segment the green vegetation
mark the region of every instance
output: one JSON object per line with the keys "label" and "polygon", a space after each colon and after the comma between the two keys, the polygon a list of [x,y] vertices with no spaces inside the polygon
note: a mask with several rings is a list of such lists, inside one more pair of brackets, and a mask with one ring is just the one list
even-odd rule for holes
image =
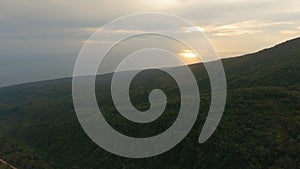
{"label": "green vegetation", "polygon": [[[40,168],[47,169],[52,169],[53,167],[52,165],[43,153],[37,151],[22,144],[18,143],[15,141],[10,139],[6,139],[0,138],[0,150],[1,148],[0,155],[0,165],[0,169],[3,168],[10,169],[14,169],[13,167],[28,169],[42,169]],[[9,165],[14,164],[14,167]]]}
{"label": "green vegetation", "polygon": [[[202,64],[191,65],[191,68],[196,75],[201,93],[201,107],[197,121],[193,128],[186,138],[172,150],[158,156],[144,159],[130,159],[121,157],[108,153],[93,143],[86,135],[79,124],[74,111],[71,93],[71,79],[62,79],[0,88],[0,150],[0,157],[20,168],[83,168],[126,169],[139,168],[154,169],[158,168],[185,169],[197,168],[210,169],[231,169],[235,168],[264,169],[300,169],[300,47],[300,39],[298,38],[262,51],[237,58],[224,59],[223,62],[228,84],[228,94],[226,107],[221,121],[216,131],[208,141],[202,144],[197,142],[202,127],[209,108],[210,98],[209,81],[205,70]],[[168,97],[167,109],[159,119],[148,124],[137,124],[124,119],[113,107],[107,86],[108,81],[112,75],[103,75],[98,77],[96,85],[96,91],[100,107],[103,111],[106,118],[115,129],[130,136],[144,137],[158,134],[168,128],[176,118],[177,112],[179,106],[178,89],[172,78],[159,71],[149,70],[140,74],[132,84],[130,92],[133,104],[140,110],[145,110],[150,107],[147,98],[148,92],[155,88],[162,88]]]}

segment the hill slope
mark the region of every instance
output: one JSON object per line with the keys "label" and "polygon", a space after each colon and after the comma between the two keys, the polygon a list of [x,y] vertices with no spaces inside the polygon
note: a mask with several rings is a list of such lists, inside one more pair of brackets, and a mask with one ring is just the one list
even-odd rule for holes
{"label": "hill slope", "polygon": [[[32,156],[38,152],[44,154],[40,156],[45,166],[57,168],[150,168],[217,168],[296,168],[300,166],[300,85],[299,71],[300,59],[300,38],[292,40],[258,52],[240,57],[222,60],[226,73],[228,85],[228,95],[226,108],[222,120],[213,136],[202,145],[197,142],[198,137],[209,107],[210,96],[209,83],[207,74],[202,64],[190,65],[197,78],[201,94],[201,108],[197,122],[190,133],[181,143],[171,150],[161,155],[146,159],[129,159],[116,156],[101,149],[88,138],[79,125],[73,108],[71,92],[71,78],[61,79],[0,88],[0,136],[11,139],[17,143],[33,149]],[[156,122],[144,125],[131,123],[125,120],[118,114],[109,98],[107,87],[104,82],[110,78],[111,74],[99,76],[96,87],[97,98],[105,101],[105,105],[100,105],[104,111],[104,115],[114,128],[127,135],[144,137],[157,134],[164,131],[175,120],[179,104],[178,89],[170,77],[160,72],[150,70],[137,77],[137,81],[133,83],[131,92],[134,104],[141,110],[147,109],[149,105],[146,92],[158,87],[164,89],[170,98],[168,103],[167,110]],[[29,168],[30,162],[24,160],[23,164],[12,164],[20,168]],[[6,157],[5,161],[12,161],[11,157],[0,151],[1,156]],[[139,78],[144,80],[139,83]]]}

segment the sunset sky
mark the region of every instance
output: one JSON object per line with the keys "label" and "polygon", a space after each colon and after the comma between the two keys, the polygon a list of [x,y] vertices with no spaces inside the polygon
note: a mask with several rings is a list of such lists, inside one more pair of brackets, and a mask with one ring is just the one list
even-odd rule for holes
{"label": "sunset sky", "polygon": [[[16,83],[30,80],[26,79],[20,80],[21,76],[32,75],[33,80],[68,76],[72,70],[72,65],[85,41],[100,27],[112,20],[120,17],[126,15],[139,12],[163,12],[173,14],[184,18],[190,21],[203,31],[215,48],[221,58],[236,56],[256,51],[299,36],[300,34],[300,0],[209,0],[122,0],[114,1],[108,0],[60,1],[48,0],[50,1],[30,0],[25,1],[5,0],[0,0],[0,62],[1,70],[0,77],[0,86],[12,83]],[[20,75],[19,80],[13,79],[6,74],[10,71],[16,74],[25,73],[25,75]],[[44,69],[49,71],[42,75],[35,73],[39,69]],[[43,66],[50,63],[56,64],[51,68]],[[71,63],[65,71],[62,67],[71,61]],[[19,66],[19,70],[12,70],[12,65]],[[18,58],[20,62],[13,62]],[[22,62],[25,58],[30,60]],[[45,61],[49,63],[40,63]]]}

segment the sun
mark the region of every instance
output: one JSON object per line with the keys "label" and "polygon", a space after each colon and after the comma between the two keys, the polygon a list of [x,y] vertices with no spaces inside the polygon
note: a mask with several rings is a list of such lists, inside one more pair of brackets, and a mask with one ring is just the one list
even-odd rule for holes
{"label": "sun", "polygon": [[178,54],[179,59],[183,62],[183,63],[188,65],[189,64],[199,63],[200,61],[200,59],[196,53],[191,50],[190,50],[184,49],[186,50],[181,50]]}
{"label": "sun", "polygon": [[184,57],[187,58],[196,58],[197,56],[193,51],[189,50],[183,50],[183,51],[179,53],[179,55]]}

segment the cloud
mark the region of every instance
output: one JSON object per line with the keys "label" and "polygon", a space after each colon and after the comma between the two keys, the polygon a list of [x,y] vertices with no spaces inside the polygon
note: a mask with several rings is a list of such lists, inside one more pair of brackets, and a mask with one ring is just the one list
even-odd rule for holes
{"label": "cloud", "polygon": [[284,30],[279,32],[282,34],[290,35],[299,34],[299,31],[295,30]]}
{"label": "cloud", "polygon": [[238,22],[229,24],[216,26],[217,25],[210,25],[202,27],[203,32],[211,33],[216,36],[237,36],[241,35],[252,34],[262,32],[266,30],[268,26],[269,27],[279,25],[291,25],[294,23],[290,22],[278,22],[266,21],[252,20],[248,20],[246,21]]}
{"label": "cloud", "polygon": [[85,41],[80,41],[81,44],[93,44],[108,45],[123,44],[127,43],[123,41],[103,41],[89,40],[83,40]]}
{"label": "cloud", "polygon": [[[71,44],[76,44],[73,49],[81,48],[80,41],[84,41],[96,31],[100,27],[112,20],[122,16],[138,12],[152,11],[155,12],[164,12],[177,15],[191,21],[199,27],[195,28],[182,28],[182,32],[204,31],[211,37],[223,39],[226,47],[225,38],[230,37],[234,38],[249,35],[255,35],[262,32],[269,32],[268,36],[260,34],[262,41],[269,41],[270,37],[285,35],[287,36],[282,36],[284,41],[288,37],[286,33],[280,34],[280,31],[290,30],[291,22],[300,27],[300,0],[294,0],[285,1],[279,0],[211,0],[207,1],[191,0],[132,0],[129,4],[127,0],[110,1],[108,0],[98,0],[74,1],[70,0],[62,1],[48,1],[32,0],[15,2],[10,0],[0,0],[0,40],[4,45],[6,41],[25,41],[24,50],[27,44],[31,44],[26,51],[34,51],[39,49],[33,47],[35,42],[40,42],[36,45],[46,44],[49,46],[56,46],[60,40],[62,45]],[[134,31],[134,25],[128,24],[128,28],[122,28],[109,33],[120,34],[130,31]],[[0,51],[12,52],[16,51],[14,43],[9,43],[11,46],[0,47]],[[68,48],[59,48],[55,51],[54,47],[47,51],[67,52]],[[168,28],[172,24],[165,25],[160,21],[162,29]],[[235,45],[227,50],[235,50],[239,47]],[[237,39],[241,41],[251,40],[249,39]],[[149,28],[145,23],[144,29]],[[44,53],[47,46],[42,48]],[[265,45],[261,44],[262,49]],[[147,20],[140,22],[147,22]],[[153,28],[148,29],[153,30]]]}
{"label": "cloud", "polygon": [[87,27],[83,28],[83,31],[87,32],[92,33],[96,32],[99,28],[97,27]]}
{"label": "cloud", "polygon": [[194,26],[192,27],[186,27],[180,28],[184,31],[183,32],[187,33],[196,32],[204,32],[204,29],[201,27]]}
{"label": "cloud", "polygon": [[141,33],[146,32],[141,30],[127,29],[103,29],[100,27],[85,27],[87,28],[83,28],[83,31],[91,33],[95,33],[97,31],[102,31],[103,33],[112,34],[120,34],[135,33]]}

